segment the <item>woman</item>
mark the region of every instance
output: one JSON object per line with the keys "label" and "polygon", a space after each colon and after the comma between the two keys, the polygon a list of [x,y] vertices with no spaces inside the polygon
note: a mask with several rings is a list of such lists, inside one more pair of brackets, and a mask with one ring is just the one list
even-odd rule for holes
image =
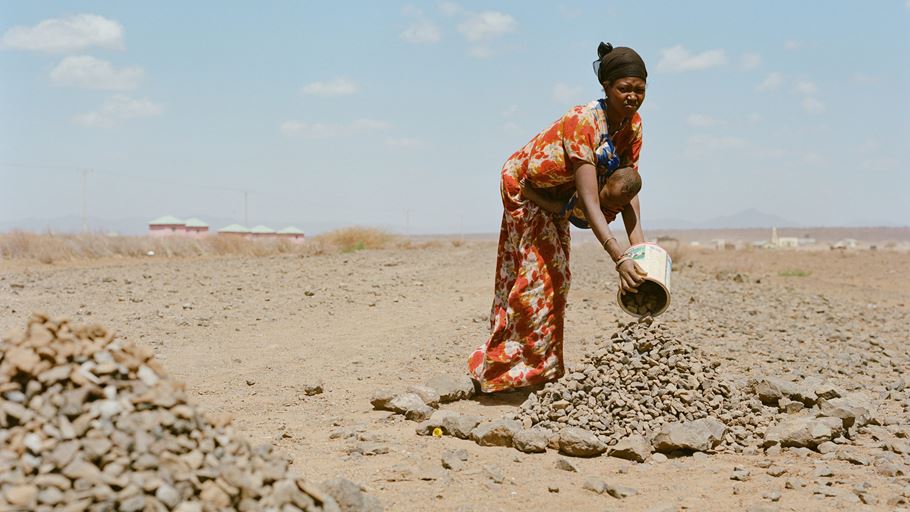
{"label": "woman", "polygon": [[644,274],[635,263],[622,255],[622,250],[607,225],[621,212],[631,245],[644,242],[639,220],[638,179],[638,160],[641,144],[641,121],[637,112],[645,96],[646,68],[640,56],[633,49],[600,43],[594,69],[605,92],[605,98],[574,108],[509,158],[501,172],[501,192],[504,208],[498,252],[495,291],[491,315],[491,335],[487,342],[474,351],[468,361],[469,371],[483,393],[495,392],[542,384],[560,378],[564,372],[562,344],[565,307],[570,281],[569,258],[570,241],[569,220],[585,227],[589,224],[595,236],[614,261],[624,292],[634,293]]}

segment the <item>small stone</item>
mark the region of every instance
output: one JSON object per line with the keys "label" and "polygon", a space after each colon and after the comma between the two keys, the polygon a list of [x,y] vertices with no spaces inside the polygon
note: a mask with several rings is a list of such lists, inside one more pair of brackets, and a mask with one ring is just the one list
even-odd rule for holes
{"label": "small stone", "polygon": [[762,497],[771,501],[776,502],[780,500],[781,496],[781,492],[774,490],[769,491],[762,492]]}
{"label": "small stone", "polygon": [[497,465],[493,464],[489,464],[484,466],[484,472],[489,479],[495,483],[499,484],[504,483],[505,477],[501,469]]}
{"label": "small stone", "polygon": [[649,460],[655,463],[662,463],[667,461],[668,459],[667,455],[660,453],[653,453]]}
{"label": "small stone", "polygon": [[600,455],[606,451],[606,445],[597,438],[598,437],[588,430],[575,427],[565,427],[559,434],[559,451],[566,455],[578,457],[592,457]]}
{"label": "small stone", "polygon": [[512,440],[513,446],[518,450],[525,453],[541,453],[546,452],[549,439],[550,431],[538,428],[531,428],[529,429],[523,429],[515,433]]}
{"label": "small stone", "polygon": [[724,424],[712,418],[703,418],[695,421],[664,424],[652,440],[652,444],[655,450],[663,453],[667,453],[679,450],[688,451],[708,451],[720,443],[727,429]]}
{"label": "small stone", "polygon": [[822,465],[815,468],[813,472],[814,477],[818,478],[821,477],[828,477],[833,476],[833,471],[828,465]]}
{"label": "small stone", "polygon": [[767,474],[773,477],[779,477],[787,472],[786,468],[782,466],[773,465],[767,469]]}
{"label": "small stone", "polygon": [[573,472],[578,472],[578,467],[574,463],[563,457],[559,457],[556,461],[555,466],[556,468],[564,471]]}
{"label": "small stone", "polygon": [[550,484],[552,485],[548,485],[548,492],[553,493],[558,493],[560,492],[560,488],[558,486],[554,485]]}
{"label": "small stone", "polygon": [[435,390],[440,397],[440,403],[447,403],[455,401],[468,399],[472,397],[475,391],[474,382],[466,375],[460,375],[456,376],[450,375],[439,375],[430,379],[426,384],[426,386]]}
{"label": "small stone", "polygon": [[318,380],[304,384],[303,391],[306,396],[312,396],[324,393],[324,384],[322,380]]}
{"label": "small stone", "polygon": [[618,499],[622,499],[639,494],[635,489],[623,486],[611,484],[607,483],[606,486],[606,492],[611,496]]}
{"label": "small stone", "polygon": [[750,472],[747,468],[741,467],[735,467],[730,476],[730,480],[743,481],[747,481],[750,477]]}
{"label": "small stone", "polygon": [[459,471],[464,468],[468,459],[468,452],[464,449],[458,449],[456,450],[445,450],[441,456],[441,460],[443,468],[455,471]]}
{"label": "small stone", "polygon": [[843,425],[840,419],[827,417],[815,418],[804,416],[799,416],[785,419],[776,425],[769,428],[765,435],[765,446],[770,446],[776,444],[786,447],[806,447],[813,448],[824,442],[829,441],[843,432]]}
{"label": "small stone", "polygon": [[439,406],[441,397],[436,389],[425,385],[413,385],[408,387],[408,392],[417,394],[422,400],[427,405],[435,408]]}
{"label": "small stone", "polygon": [[348,480],[341,478],[337,478],[322,483],[322,487],[326,493],[334,499],[337,504],[336,510],[363,512],[378,512],[382,510],[380,503],[376,498],[366,494],[362,486]]}
{"label": "small stone", "polygon": [[511,446],[513,435],[522,429],[521,423],[515,420],[507,419],[501,419],[478,425],[471,433],[471,437],[478,445],[485,446]]}
{"label": "small stone", "polygon": [[644,462],[652,453],[652,447],[650,442],[642,436],[638,435],[633,435],[622,439],[615,445],[609,448],[608,453],[609,456],[637,462]]}
{"label": "small stone", "polygon": [[584,480],[582,485],[583,489],[589,490],[598,494],[603,494],[607,489],[607,484],[603,481],[595,477],[589,477]]}
{"label": "small stone", "polygon": [[36,498],[38,494],[38,488],[34,485],[15,485],[7,488],[4,492],[7,501],[14,506],[23,507],[29,506]]}
{"label": "small stone", "polygon": [[838,449],[838,445],[830,441],[826,441],[819,444],[816,448],[820,453],[825,454],[829,453],[834,452]]}
{"label": "small stone", "polygon": [[175,488],[167,484],[163,484],[156,489],[155,493],[155,497],[169,508],[174,508],[180,500],[181,496]]}

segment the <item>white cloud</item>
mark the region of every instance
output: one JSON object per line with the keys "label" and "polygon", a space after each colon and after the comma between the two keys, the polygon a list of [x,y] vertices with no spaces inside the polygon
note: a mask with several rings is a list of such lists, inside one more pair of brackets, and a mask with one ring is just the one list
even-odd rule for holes
{"label": "white cloud", "polygon": [[762,60],[761,55],[757,53],[750,52],[742,55],[740,61],[740,65],[743,70],[751,70],[757,68],[761,64]]}
{"label": "white cloud", "polygon": [[690,114],[687,119],[689,126],[696,128],[709,128],[723,125],[727,123],[723,120],[700,114]]}
{"label": "white cloud", "polygon": [[477,42],[498,37],[513,31],[517,28],[517,23],[515,19],[509,15],[496,11],[484,11],[482,12],[469,14],[465,20],[457,26],[459,31],[468,41]]}
{"label": "white cloud", "polygon": [[724,50],[720,49],[710,50],[696,54],[691,54],[683,45],[678,45],[673,47],[661,50],[662,57],[657,66],[658,70],[673,72],[682,72],[708,69],[726,64],[727,60]]}
{"label": "white cloud", "polygon": [[75,117],[73,122],[86,127],[113,127],[120,121],[134,118],[153,117],[161,115],[164,109],[162,105],[146,98],[136,99],[123,95],[115,95],[107,100],[98,110],[88,112]]}
{"label": "white cloud", "polygon": [[756,88],[757,91],[771,91],[778,90],[782,86],[784,82],[784,78],[782,74],[778,72],[772,72],[767,76],[763,82],[759,84]]}
{"label": "white cloud", "polygon": [[399,137],[395,138],[390,138],[386,139],[385,144],[390,147],[397,148],[407,149],[419,147],[422,145],[421,141],[419,139],[408,137]]}
{"label": "white cloud", "polygon": [[321,139],[350,136],[386,130],[391,127],[387,122],[365,118],[361,118],[348,123],[311,123],[294,120],[286,121],[280,125],[280,130],[285,136],[309,139]]}
{"label": "white cloud", "polygon": [[764,118],[763,117],[760,113],[759,113],[754,112],[749,115],[747,119],[750,123],[755,124],[762,122]]}
{"label": "white cloud", "polygon": [[415,22],[405,29],[400,35],[402,39],[408,42],[417,44],[428,43],[435,43],[441,40],[442,35],[438,26],[430,20],[420,20]]}
{"label": "white cloud", "polygon": [[818,91],[817,86],[813,82],[809,81],[798,81],[795,86],[795,91],[802,94],[809,95],[813,95]]}
{"label": "white cloud", "polygon": [[803,99],[802,104],[803,107],[806,112],[814,114],[818,114],[823,113],[826,109],[824,104],[816,98],[811,96],[808,96]]}
{"label": "white cloud", "polygon": [[131,90],[137,88],[145,76],[142,67],[134,66],[117,69],[109,62],[90,56],[82,55],[66,57],[51,70],[50,75],[53,82],[62,85],[81,87],[92,89],[111,90]]}
{"label": "white cloud", "polygon": [[117,22],[97,15],[87,14],[81,14],[61,19],[46,19],[32,27],[18,26],[11,28],[4,33],[2,39],[2,46],[15,49],[57,53],[80,51],[90,47],[117,49],[123,49],[123,27]]}
{"label": "white cloud", "polygon": [[582,91],[581,87],[573,87],[564,83],[556,83],[553,88],[553,98],[558,102],[562,104],[576,103]]}
{"label": "white cloud", "polygon": [[785,49],[793,51],[798,50],[804,47],[804,42],[797,40],[791,40],[786,41],[784,45]]}
{"label": "white cloud", "polygon": [[439,7],[440,11],[447,16],[454,16],[460,13],[462,9],[460,5],[454,2],[443,1],[439,3]]}
{"label": "white cloud", "polygon": [[357,93],[359,89],[357,84],[345,78],[338,78],[330,82],[315,82],[308,84],[301,89],[302,94],[324,96],[336,96],[351,95]]}

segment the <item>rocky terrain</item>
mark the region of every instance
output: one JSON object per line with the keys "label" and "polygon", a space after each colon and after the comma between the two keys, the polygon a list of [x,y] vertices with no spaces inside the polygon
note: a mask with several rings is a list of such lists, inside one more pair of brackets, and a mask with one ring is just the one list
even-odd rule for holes
{"label": "rocky terrain", "polygon": [[[652,325],[631,326],[616,304],[616,276],[605,256],[592,245],[576,245],[572,257],[573,281],[566,327],[566,355],[571,371],[563,381],[529,396],[527,392],[464,398],[463,376],[468,352],[485,339],[496,247],[491,243],[445,244],[425,249],[374,251],[307,257],[113,260],[55,266],[17,262],[0,263],[0,328],[16,337],[33,311],[45,311],[50,317],[109,326],[123,343],[148,348],[172,378],[186,382],[187,401],[234,417],[233,428],[254,446],[266,442],[291,461],[289,471],[312,483],[346,478],[390,510],[510,510],[531,502],[573,510],[799,510],[910,510],[908,311],[910,254],[890,251],[840,252],[694,252],[675,260],[672,306]],[[667,369],[649,378],[650,358]],[[597,411],[608,403],[612,415],[608,425]],[[624,371],[635,378],[610,382]]]}

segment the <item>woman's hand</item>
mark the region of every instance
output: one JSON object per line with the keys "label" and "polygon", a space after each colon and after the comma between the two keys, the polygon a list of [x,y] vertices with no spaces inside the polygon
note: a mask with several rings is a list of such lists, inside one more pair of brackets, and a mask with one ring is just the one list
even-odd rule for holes
{"label": "woman's hand", "polygon": [[637,287],[643,282],[647,274],[637,263],[630,259],[619,264],[617,270],[619,274],[622,293],[637,293]]}

